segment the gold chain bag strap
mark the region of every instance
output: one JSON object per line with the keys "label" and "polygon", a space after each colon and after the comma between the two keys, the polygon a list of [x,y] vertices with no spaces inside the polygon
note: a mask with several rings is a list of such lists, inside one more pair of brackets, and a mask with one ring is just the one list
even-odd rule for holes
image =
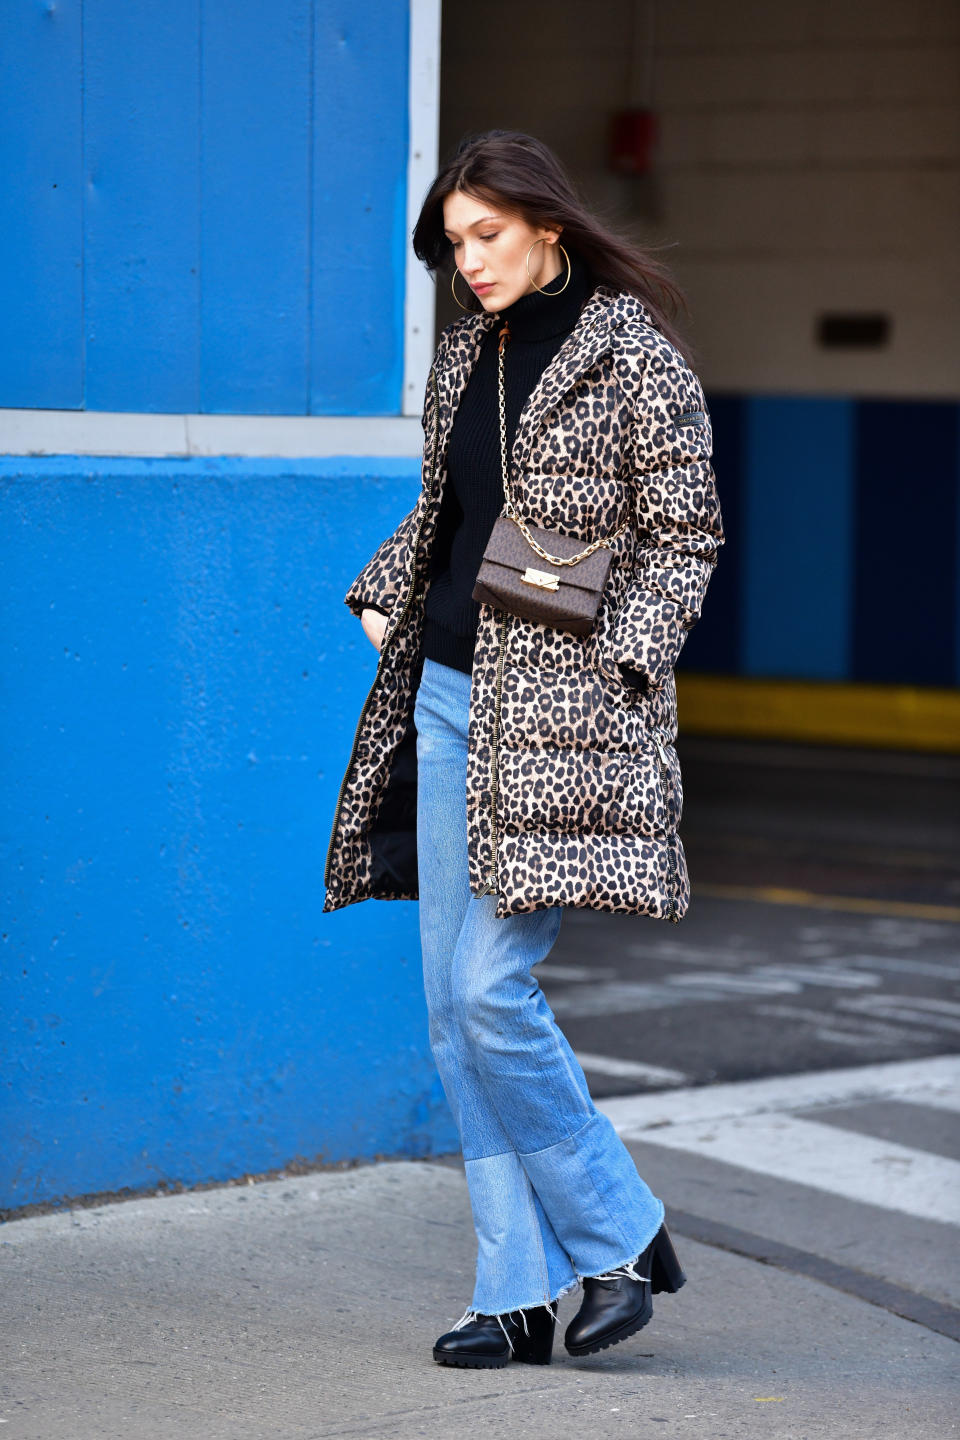
{"label": "gold chain bag strap", "polygon": [[505,511],[494,523],[471,596],[475,600],[561,630],[588,635],[593,627],[612,561],[609,545],[627,528],[627,520],[614,533],[578,550],[578,540],[553,531],[528,525],[514,505],[509,486],[503,368],[503,354],[510,327],[505,323],[499,334],[498,359],[499,414]]}

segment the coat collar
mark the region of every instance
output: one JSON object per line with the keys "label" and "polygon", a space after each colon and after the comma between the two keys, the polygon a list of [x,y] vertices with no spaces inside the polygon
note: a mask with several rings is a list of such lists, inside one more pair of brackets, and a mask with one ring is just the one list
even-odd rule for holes
{"label": "coat collar", "polygon": [[[542,423],[563,397],[612,345],[616,329],[629,320],[640,320],[652,325],[652,318],[640,301],[631,294],[602,285],[596,288],[584,307],[574,328],[541,376],[522,410],[511,454],[513,471],[522,470],[527,464]],[[438,364],[436,371],[443,421],[443,455],[455,414],[478,357],[485,335],[498,321],[498,315],[483,312],[463,316],[453,328],[449,342],[455,349],[455,364]]]}

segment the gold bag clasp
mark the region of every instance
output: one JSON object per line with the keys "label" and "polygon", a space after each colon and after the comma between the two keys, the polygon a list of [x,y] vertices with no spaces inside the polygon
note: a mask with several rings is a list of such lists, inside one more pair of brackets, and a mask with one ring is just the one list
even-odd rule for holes
{"label": "gold bag clasp", "polygon": [[525,582],[546,590],[559,591],[559,576],[549,572],[545,572],[534,567],[527,567],[521,578]]}

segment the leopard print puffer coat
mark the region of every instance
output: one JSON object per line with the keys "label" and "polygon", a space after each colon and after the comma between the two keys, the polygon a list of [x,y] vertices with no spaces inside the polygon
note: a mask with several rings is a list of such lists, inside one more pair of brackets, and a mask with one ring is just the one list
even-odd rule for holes
{"label": "leopard print puffer coat", "polygon": [[[498,918],[559,905],[680,920],[688,909],[690,890],[684,849],[677,832],[682,807],[673,665],[701,607],[724,535],[711,462],[712,428],[700,382],[636,298],[600,285],[589,297],[573,331],[544,372],[523,409],[512,450],[511,482],[527,521],[589,542],[631,521],[612,546],[613,560],[592,634],[580,637],[482,605],[472,674],[466,799],[471,893],[495,893]],[[357,617],[371,603],[389,611],[375,677],[362,709],[334,816],[325,874],[325,913],[367,898],[416,899],[416,735],[413,721],[429,564],[446,476],[447,443],[457,408],[494,314],[465,314],[443,331],[426,389],[421,493],[414,507],[351,583],[344,600]],[[632,666],[647,676],[648,692],[628,685],[617,666]]]}

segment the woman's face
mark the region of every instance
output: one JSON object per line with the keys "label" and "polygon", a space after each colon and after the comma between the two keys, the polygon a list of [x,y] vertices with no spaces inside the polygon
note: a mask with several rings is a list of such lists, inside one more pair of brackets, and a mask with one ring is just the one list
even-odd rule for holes
{"label": "woman's face", "polygon": [[[477,295],[484,309],[492,313],[502,311],[523,295],[534,290],[530,275],[541,289],[558,275],[565,264],[557,250],[558,230],[531,226],[520,217],[503,211],[489,201],[479,200],[456,189],[445,198],[443,208],[445,232],[452,245],[455,263],[461,274]],[[529,250],[529,277],[525,262]]]}

